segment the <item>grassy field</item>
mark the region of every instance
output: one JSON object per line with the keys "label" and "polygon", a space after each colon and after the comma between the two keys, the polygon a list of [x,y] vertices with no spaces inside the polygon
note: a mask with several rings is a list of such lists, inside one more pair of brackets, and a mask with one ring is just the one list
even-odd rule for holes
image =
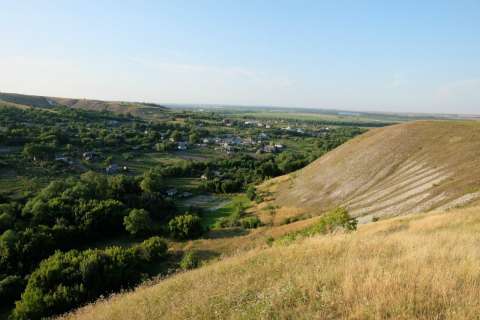
{"label": "grassy field", "polygon": [[364,116],[346,116],[331,114],[312,113],[290,112],[282,112],[274,111],[270,112],[265,111],[261,112],[254,112],[242,113],[238,115],[263,119],[269,118],[291,120],[299,120],[303,121],[307,120],[323,120],[330,121],[361,122],[392,122],[391,118],[387,117],[384,119],[372,118]]}
{"label": "grassy field", "polygon": [[251,201],[243,194],[240,194],[235,196],[231,197],[227,200],[219,204],[219,206],[213,207],[205,211],[205,212],[202,216],[202,220],[203,226],[209,228],[213,227],[218,220],[223,217],[226,217],[230,215],[235,211],[237,207],[241,206],[242,208],[247,209],[251,205]]}
{"label": "grassy field", "polygon": [[211,148],[196,148],[186,151],[179,151],[167,153],[163,152],[152,152],[131,156],[131,159],[127,160],[123,160],[121,156],[116,155],[114,159],[120,163],[125,163],[133,173],[140,174],[147,170],[157,166],[175,164],[184,161],[192,160],[197,161],[204,161],[224,157],[225,155],[218,151],[214,150]]}
{"label": "grassy field", "polygon": [[108,300],[95,303],[65,317],[67,319],[152,319],[160,315],[166,319],[411,319],[477,319],[480,308],[480,267],[480,248],[478,240],[480,229],[479,207],[460,210],[392,219],[362,226],[355,233],[309,238],[287,246],[261,247],[196,270],[177,275],[153,285],[141,287],[130,293],[117,295]]}

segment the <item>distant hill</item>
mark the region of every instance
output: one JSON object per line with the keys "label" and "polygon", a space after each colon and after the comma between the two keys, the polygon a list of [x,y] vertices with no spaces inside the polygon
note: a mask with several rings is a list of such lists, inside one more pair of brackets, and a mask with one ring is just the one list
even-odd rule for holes
{"label": "distant hill", "polygon": [[168,110],[164,106],[152,103],[115,101],[109,101],[85,99],[79,99],[39,96],[0,92],[0,103],[4,103],[7,105],[21,107],[48,108],[59,106],[64,106],[72,108],[98,111],[102,111],[106,110],[118,113],[131,113],[139,115],[144,111],[153,109],[157,111]]}
{"label": "distant hill", "polygon": [[371,130],[360,136],[353,139],[299,171],[267,182],[263,187],[273,192],[274,203],[284,209],[289,207],[292,212],[304,212],[318,214],[338,205],[347,207],[353,216],[364,217],[362,221],[408,213],[422,212],[438,208],[445,209],[472,203],[480,199],[480,121],[417,121]]}

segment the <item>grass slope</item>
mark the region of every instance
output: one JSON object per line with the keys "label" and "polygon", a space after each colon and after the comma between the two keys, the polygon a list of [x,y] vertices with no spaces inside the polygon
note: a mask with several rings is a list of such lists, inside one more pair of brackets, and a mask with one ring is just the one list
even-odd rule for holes
{"label": "grass slope", "polygon": [[480,309],[480,245],[478,235],[480,231],[480,208],[475,207],[448,212],[414,215],[391,219],[361,226],[356,233],[314,237],[286,246],[274,246],[270,248],[259,248],[189,272],[179,274],[151,286],[141,287],[130,293],[121,294],[81,309],[64,317],[73,320],[104,319],[346,319],[377,319],[381,318],[402,319],[477,319]]}
{"label": "grass slope", "polygon": [[274,203],[283,208],[290,208],[310,213],[317,214],[339,205],[347,206],[353,216],[364,217],[362,221],[368,221],[375,217],[384,217],[417,212],[422,212],[440,208],[445,209],[476,202],[480,197],[480,122],[472,121],[419,121],[372,130],[348,142],[299,171],[292,174],[275,179],[264,184],[263,188],[273,192]]}

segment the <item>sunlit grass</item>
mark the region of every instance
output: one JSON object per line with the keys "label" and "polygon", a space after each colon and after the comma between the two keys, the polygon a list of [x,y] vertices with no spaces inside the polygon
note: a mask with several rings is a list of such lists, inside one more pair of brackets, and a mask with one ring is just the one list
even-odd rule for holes
{"label": "sunlit grass", "polygon": [[117,296],[109,300],[96,303],[68,316],[69,319],[286,319],[470,319],[477,318],[480,307],[480,241],[478,236],[480,231],[480,208],[473,208],[446,213],[414,216],[384,221],[362,226],[354,233],[315,237],[300,241],[288,246],[274,246],[270,248],[258,248],[193,271],[174,276],[155,285],[142,287],[131,293]]}

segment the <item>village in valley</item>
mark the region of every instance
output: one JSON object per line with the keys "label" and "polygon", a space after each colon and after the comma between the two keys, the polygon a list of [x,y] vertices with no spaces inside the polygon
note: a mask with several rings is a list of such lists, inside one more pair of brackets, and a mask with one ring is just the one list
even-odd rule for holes
{"label": "village in valley", "polygon": [[[245,115],[239,110],[235,115],[217,110],[191,109],[150,110],[140,116],[76,110],[52,107],[49,111],[40,110],[22,111],[28,115],[20,117],[16,112],[4,110],[5,116],[2,125],[4,151],[0,155],[4,181],[20,179],[30,186],[40,186],[51,177],[75,175],[90,171],[111,175],[123,174],[133,176],[144,174],[148,170],[164,170],[166,185],[162,193],[169,198],[188,198],[200,193],[212,191],[212,187],[205,187],[212,182],[219,185],[225,182],[235,181],[229,189],[239,192],[254,181],[289,172],[304,165],[345,139],[362,132],[359,127],[336,122],[295,119],[277,119],[274,112],[271,118],[256,118],[250,114]],[[259,166],[266,163],[273,163],[275,168],[265,173],[258,173],[258,168],[252,169],[241,179],[235,176],[233,168],[225,168],[225,162],[245,158]],[[196,163],[207,163],[211,173],[196,170],[188,173],[182,172],[180,176],[190,179],[187,184],[179,185],[172,179],[179,176],[172,168],[195,166]],[[53,109],[57,114],[44,122]],[[22,146],[16,143],[19,139],[26,141]],[[19,159],[24,165],[19,165]]]}

